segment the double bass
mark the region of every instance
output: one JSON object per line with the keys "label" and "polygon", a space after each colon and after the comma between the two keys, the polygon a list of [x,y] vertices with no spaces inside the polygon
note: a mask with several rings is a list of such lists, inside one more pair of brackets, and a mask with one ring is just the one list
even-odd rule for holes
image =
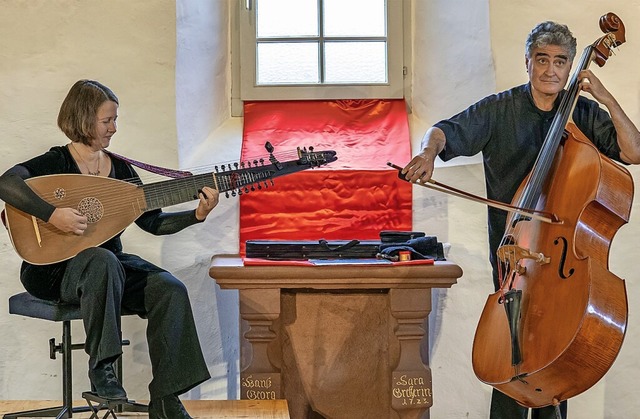
{"label": "double bass", "polygon": [[592,387],[611,367],[622,345],[627,325],[627,300],[624,280],[608,270],[608,258],[611,241],[619,228],[628,222],[633,195],[633,181],[628,171],[601,154],[570,120],[580,91],[578,73],[594,62],[602,67],[614,48],[625,42],[624,24],[614,13],[608,13],[600,18],[600,28],[606,34],[585,49],[569,84],[532,170],[520,186],[511,205],[551,215],[542,219],[518,212],[509,212],[504,236],[496,254],[499,265],[500,289],[488,297],[477,326],[473,344],[472,361],[474,372],[479,379],[511,397],[524,406],[533,408],[555,405]]}

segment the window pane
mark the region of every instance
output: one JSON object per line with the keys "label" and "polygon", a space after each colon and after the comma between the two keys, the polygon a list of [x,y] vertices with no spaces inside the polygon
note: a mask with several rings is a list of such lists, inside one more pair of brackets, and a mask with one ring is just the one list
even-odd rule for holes
{"label": "window pane", "polygon": [[257,84],[281,84],[304,83],[319,83],[318,54],[318,44],[315,42],[309,42],[301,43],[258,43],[257,48]]}
{"label": "window pane", "polygon": [[386,16],[385,0],[324,0],[324,36],[386,36],[385,24]]}
{"label": "window pane", "polygon": [[386,42],[327,42],[325,46],[325,58],[326,62],[325,75],[325,83],[387,83],[386,60]]}
{"label": "window pane", "polygon": [[318,19],[317,0],[258,0],[256,5],[257,9],[257,38],[284,37],[319,36],[318,25]]}

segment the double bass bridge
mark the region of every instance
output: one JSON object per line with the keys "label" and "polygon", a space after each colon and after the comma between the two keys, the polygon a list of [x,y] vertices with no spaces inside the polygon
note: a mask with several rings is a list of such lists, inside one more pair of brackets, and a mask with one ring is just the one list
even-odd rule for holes
{"label": "double bass bridge", "polygon": [[529,249],[524,248],[514,244],[509,244],[498,247],[497,251],[498,258],[504,262],[511,262],[511,266],[515,266],[517,261],[524,259],[531,259],[540,264],[546,264],[550,263],[551,259],[543,254],[544,253],[533,252]]}

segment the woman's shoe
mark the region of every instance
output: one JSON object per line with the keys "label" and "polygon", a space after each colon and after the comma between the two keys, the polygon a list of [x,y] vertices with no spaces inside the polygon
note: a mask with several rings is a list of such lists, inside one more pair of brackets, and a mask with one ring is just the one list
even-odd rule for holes
{"label": "woman's shoe", "polygon": [[157,399],[152,399],[149,404],[148,411],[149,419],[192,419],[192,418],[185,409],[179,398],[174,395],[170,395]]}
{"label": "woman's shoe", "polygon": [[126,392],[119,381],[116,375],[111,362],[103,362],[105,363],[100,363],[94,368],[90,368],[88,373],[92,389],[99,397],[110,400],[118,400],[122,399],[126,400],[127,396]]}

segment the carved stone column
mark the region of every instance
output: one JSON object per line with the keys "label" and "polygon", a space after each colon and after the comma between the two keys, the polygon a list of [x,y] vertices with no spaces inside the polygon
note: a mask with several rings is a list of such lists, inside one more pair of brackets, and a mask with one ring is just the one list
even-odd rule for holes
{"label": "carved stone column", "polygon": [[389,289],[391,315],[396,319],[397,323],[394,332],[400,346],[398,364],[393,368],[391,380],[391,407],[402,418],[422,418],[424,413],[433,405],[432,392],[432,380],[430,367],[421,362],[420,350],[421,342],[425,335],[426,331],[424,327],[425,321],[431,310],[431,289]]}
{"label": "carved stone column", "polygon": [[242,339],[240,350],[240,357],[241,399],[266,400],[282,399],[280,366],[273,364],[268,355],[269,344],[276,339],[277,335],[272,329],[273,323],[280,315],[280,289],[242,289],[239,294],[240,300],[241,333]]}

